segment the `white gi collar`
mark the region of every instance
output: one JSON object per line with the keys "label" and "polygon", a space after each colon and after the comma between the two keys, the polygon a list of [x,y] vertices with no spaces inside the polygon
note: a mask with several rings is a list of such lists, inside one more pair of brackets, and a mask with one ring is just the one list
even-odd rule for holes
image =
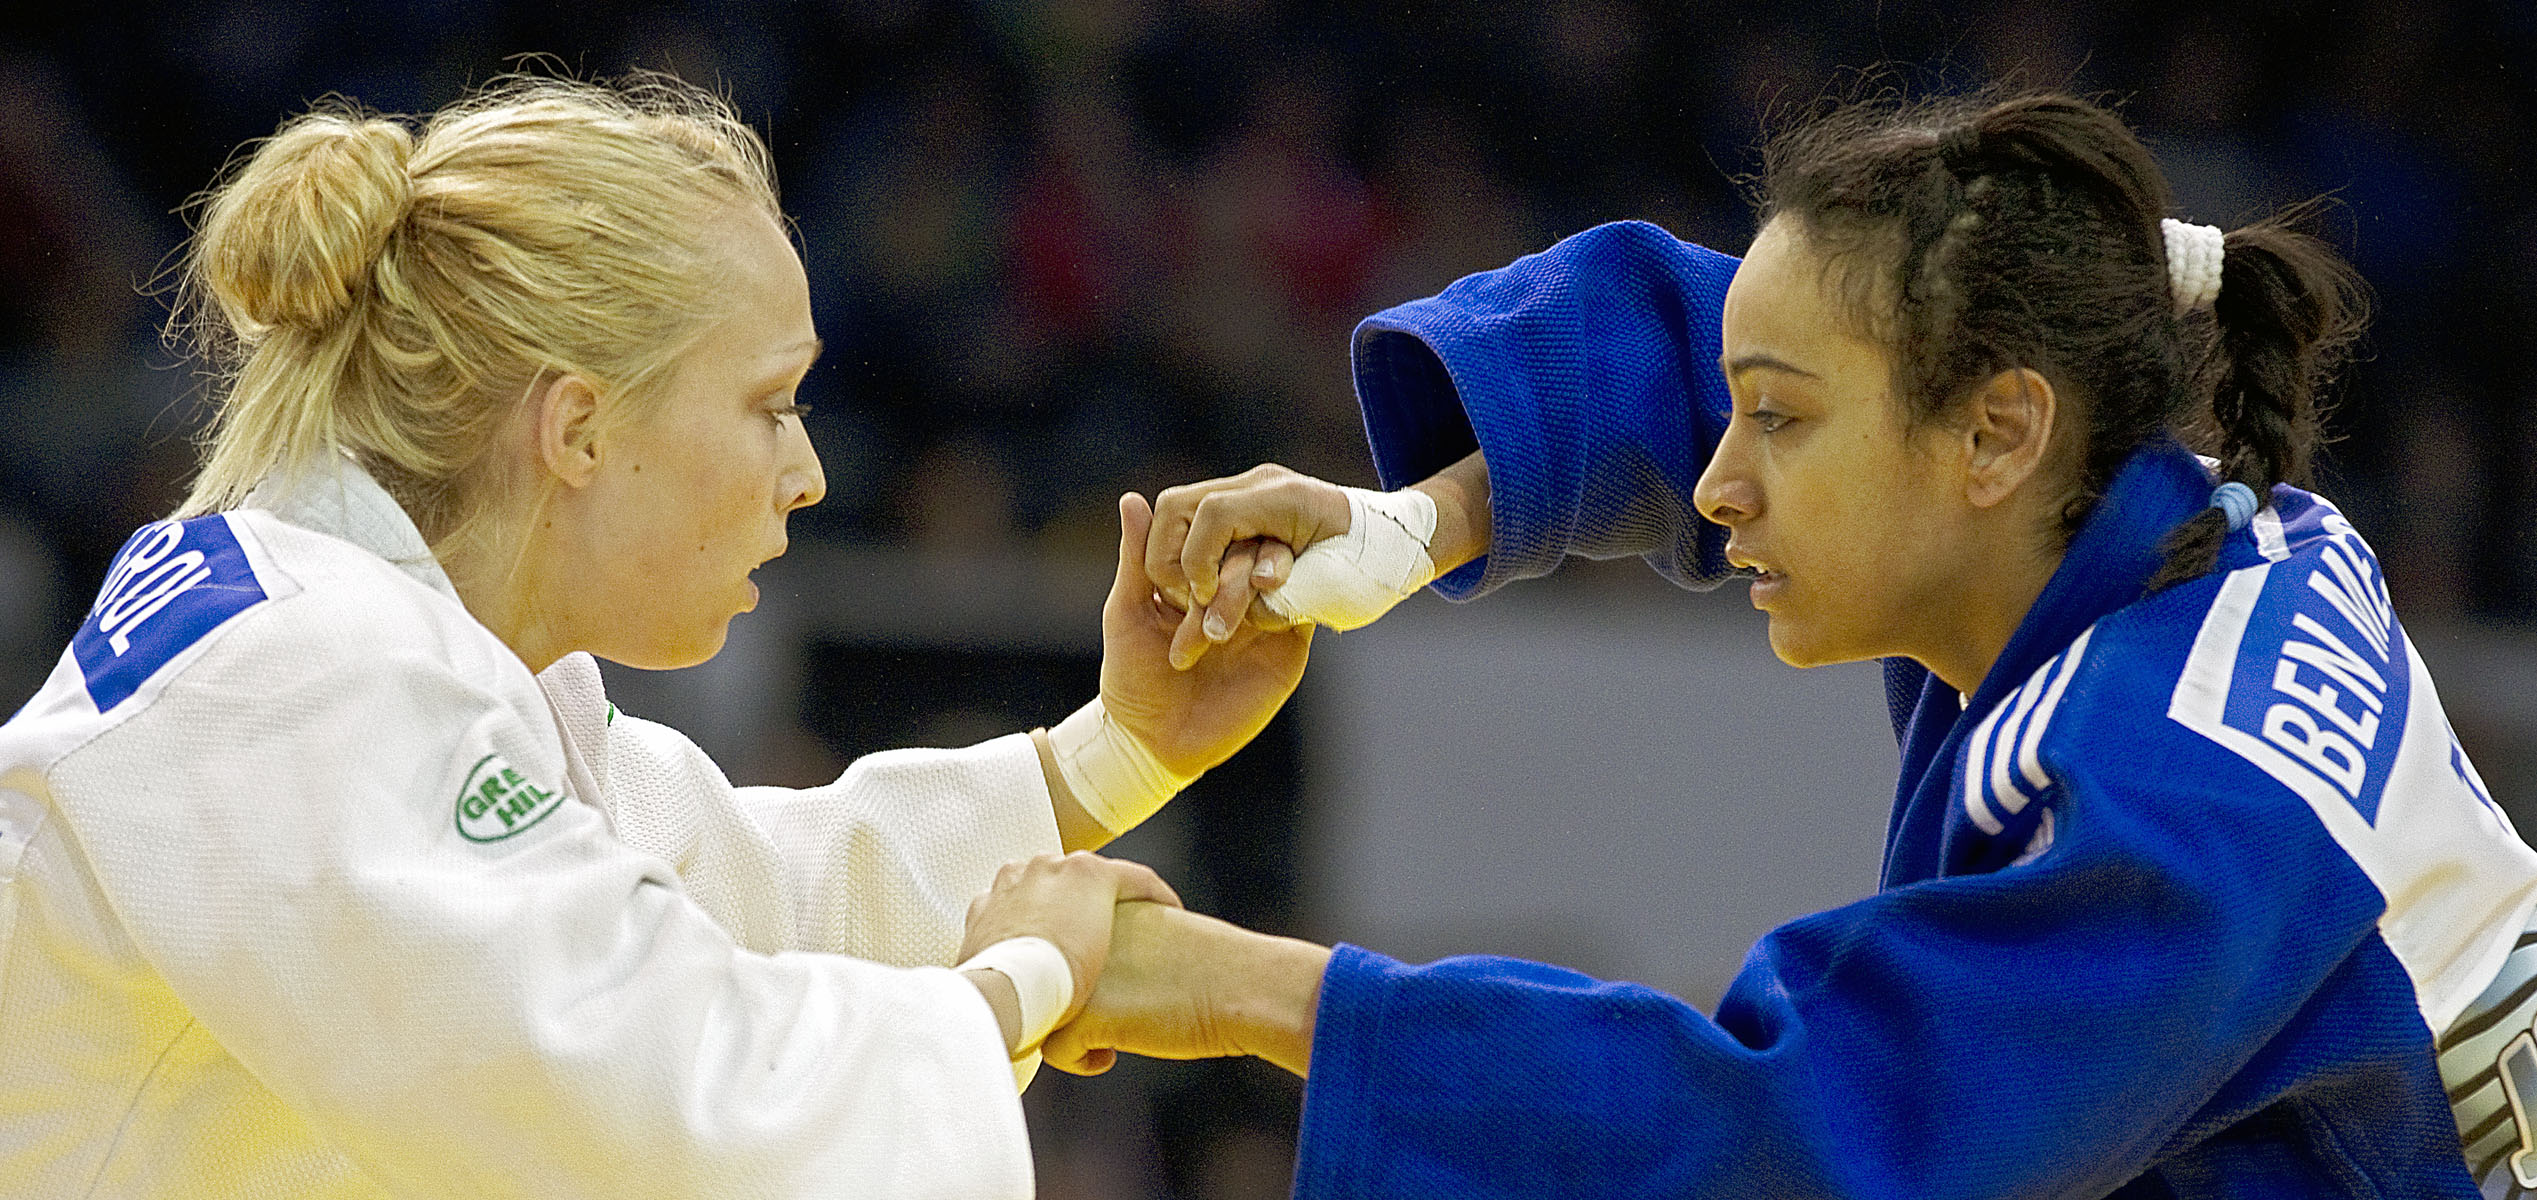
{"label": "white gi collar", "polygon": [[[274,474],[258,484],[244,499],[239,507],[263,509],[289,524],[347,541],[383,558],[413,578],[464,606],[448,577],[402,506],[349,455],[338,455],[300,471]],[[596,661],[588,653],[574,652],[556,661],[536,678],[563,735],[571,793],[604,804],[607,767],[607,727],[615,717]]]}
{"label": "white gi collar", "polygon": [[308,469],[270,476],[253,488],[239,507],[265,509],[287,523],[342,539],[382,557],[412,577],[455,601],[460,599],[448,577],[404,509],[348,454],[311,464]]}

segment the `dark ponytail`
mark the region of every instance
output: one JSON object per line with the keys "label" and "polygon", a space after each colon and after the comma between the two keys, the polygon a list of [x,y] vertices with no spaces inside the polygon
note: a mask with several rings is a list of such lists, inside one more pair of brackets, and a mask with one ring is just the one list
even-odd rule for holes
{"label": "dark ponytail", "polygon": [[[2083,99],[2051,92],[1848,104],[1807,120],[1769,143],[1761,186],[1762,219],[1792,218],[1825,261],[1856,326],[1894,353],[1897,392],[1913,425],[1945,417],[1978,385],[2004,369],[2033,368],[2068,398],[2081,427],[2077,480],[2062,516],[2065,537],[2087,519],[2122,466],[2140,446],[2170,432],[2221,463],[2221,473],[2264,496],[2276,482],[2304,483],[2320,432],[2318,394],[2363,325],[2366,297],[2357,275],[2326,245],[2273,220],[2226,235],[2220,294],[2211,310],[2177,314],[2160,221],[2169,214],[2169,191],[2153,158],[2115,114]],[[2154,588],[2209,572],[2227,527],[2216,508],[2193,518],[2171,536]]]}
{"label": "dark ponytail", "polygon": [[[2209,396],[2205,440],[2225,479],[2245,483],[2262,499],[2276,483],[2308,485],[2314,449],[2322,437],[2319,394],[2344,359],[2367,321],[2367,292],[2357,272],[2328,246],[2291,228],[2286,218],[2231,231],[2226,237],[2221,288],[2212,308],[2210,349],[2195,394]],[[2149,584],[2152,591],[2211,571],[2228,530],[2222,512],[2210,508],[2176,529],[2166,542],[2164,563]]]}

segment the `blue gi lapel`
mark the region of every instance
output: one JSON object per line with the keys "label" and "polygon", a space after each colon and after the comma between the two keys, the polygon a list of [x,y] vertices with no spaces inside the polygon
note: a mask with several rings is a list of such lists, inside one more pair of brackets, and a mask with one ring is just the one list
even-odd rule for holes
{"label": "blue gi lapel", "polygon": [[1899,731],[1903,755],[1881,884],[1896,887],[1938,875],[1943,867],[1942,846],[1958,784],[1953,771],[1959,740],[2005,697],[2097,620],[2139,599],[2161,560],[2160,545],[2170,530],[2209,505],[2212,479],[2194,455],[2173,440],[2164,439],[2138,450],[2119,472],[2102,502],[2070,543],[2064,559],[1971,700],[1960,706],[1958,693],[1914,662],[1888,660],[1889,691],[1918,681],[1918,701]]}

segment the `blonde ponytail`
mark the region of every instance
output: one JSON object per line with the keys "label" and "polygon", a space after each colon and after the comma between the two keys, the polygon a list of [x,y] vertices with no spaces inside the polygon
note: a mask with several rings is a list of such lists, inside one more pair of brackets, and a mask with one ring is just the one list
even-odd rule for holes
{"label": "blonde ponytail", "polygon": [[780,219],[763,144],[721,98],[663,75],[610,84],[527,77],[503,78],[427,120],[418,138],[404,123],[331,102],[286,124],[204,197],[172,328],[209,368],[217,411],[184,516],[233,507],[263,479],[348,452],[380,479],[436,547],[467,529],[502,489],[492,438],[541,380],[573,372],[601,390],[604,425],[636,410],[713,316],[716,262],[702,245],[715,212],[736,205]]}

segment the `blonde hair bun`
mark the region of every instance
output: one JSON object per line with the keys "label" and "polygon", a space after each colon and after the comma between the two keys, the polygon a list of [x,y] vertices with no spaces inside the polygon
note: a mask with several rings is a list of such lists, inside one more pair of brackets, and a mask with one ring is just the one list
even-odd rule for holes
{"label": "blonde hair bun", "polygon": [[498,436],[541,380],[576,374],[601,395],[600,427],[644,411],[662,392],[680,355],[721,310],[723,259],[706,236],[732,204],[782,223],[765,144],[723,97],[662,74],[638,74],[619,82],[502,76],[415,123],[372,116],[337,98],[286,122],[203,196],[168,331],[202,362],[217,416],[203,440],[203,464],[181,516],[236,507],[262,481],[349,453],[404,506],[430,545],[486,535],[514,502],[511,458],[493,452]]}
{"label": "blonde hair bun", "polygon": [[414,189],[407,167],[416,145],[410,132],[395,120],[322,110],[298,117],[263,142],[209,205],[198,237],[202,280],[239,336],[252,340],[279,326],[321,332],[337,324],[370,289],[373,271],[388,240],[412,209]]}

